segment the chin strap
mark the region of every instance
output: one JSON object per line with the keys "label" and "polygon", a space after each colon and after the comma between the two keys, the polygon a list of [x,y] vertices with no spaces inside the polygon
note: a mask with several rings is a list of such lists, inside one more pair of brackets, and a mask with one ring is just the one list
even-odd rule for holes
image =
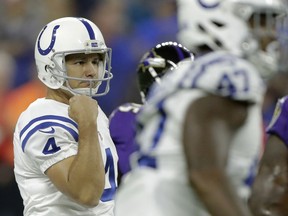
{"label": "chin strap", "polygon": [[68,87],[64,86],[61,86],[61,89],[65,90],[69,92],[74,95],[84,95],[92,97],[96,96],[100,96],[106,94],[107,94],[108,91],[103,93],[101,93],[97,95],[98,90],[101,84],[101,82],[99,82],[99,84],[94,88],[78,88],[72,89],[69,85],[68,83]]}

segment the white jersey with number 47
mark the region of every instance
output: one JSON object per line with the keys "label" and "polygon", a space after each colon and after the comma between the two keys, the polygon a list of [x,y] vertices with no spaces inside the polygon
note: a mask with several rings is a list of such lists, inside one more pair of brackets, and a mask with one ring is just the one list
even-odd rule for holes
{"label": "white jersey with number 47", "polygon": [[194,63],[180,64],[178,68],[163,78],[160,85],[154,85],[149,95],[147,102],[142,108],[138,116],[138,122],[139,130],[137,134],[137,140],[141,151],[131,156],[132,169],[131,173],[127,175],[116,196],[116,216],[130,216],[134,215],[141,216],[147,215],[160,216],[190,215],[205,216],[209,215],[188,182],[187,167],[182,141],[183,126],[187,108],[195,101],[210,94],[218,95],[233,100],[250,102],[254,105],[249,108],[249,115],[244,125],[237,133],[233,139],[229,153],[227,164],[227,173],[235,187],[239,196],[245,200],[249,196],[250,186],[256,171],[263,141],[263,136],[261,110],[261,105],[265,88],[262,80],[254,67],[246,61],[230,54],[223,52],[217,52],[198,58]]}

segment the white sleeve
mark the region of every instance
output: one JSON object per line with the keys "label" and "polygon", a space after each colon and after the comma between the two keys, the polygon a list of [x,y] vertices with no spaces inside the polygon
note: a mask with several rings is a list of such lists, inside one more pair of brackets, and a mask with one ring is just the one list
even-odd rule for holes
{"label": "white sleeve", "polygon": [[50,126],[46,128],[42,129],[32,128],[30,135],[29,133],[21,140],[22,148],[25,154],[32,158],[35,163],[40,169],[43,173],[51,166],[56,163],[64,159],[77,154],[78,146],[78,131],[74,128],[70,127],[66,125],[59,125],[57,126]]}

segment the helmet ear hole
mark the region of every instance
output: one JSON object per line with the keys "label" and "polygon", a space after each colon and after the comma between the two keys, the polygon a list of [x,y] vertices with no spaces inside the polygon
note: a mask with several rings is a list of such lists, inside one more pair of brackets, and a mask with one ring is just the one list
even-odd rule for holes
{"label": "helmet ear hole", "polygon": [[48,72],[49,72],[49,66],[47,65],[45,65],[45,71]]}

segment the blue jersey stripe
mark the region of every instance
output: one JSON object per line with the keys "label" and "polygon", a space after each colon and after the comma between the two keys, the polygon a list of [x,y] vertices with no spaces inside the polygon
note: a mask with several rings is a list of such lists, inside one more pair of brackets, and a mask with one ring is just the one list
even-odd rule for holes
{"label": "blue jersey stripe", "polygon": [[20,135],[20,140],[22,136],[30,126],[38,121],[47,120],[57,120],[69,123],[76,127],[77,129],[78,127],[77,123],[70,119],[66,117],[54,115],[44,115],[46,116],[41,116],[32,120],[21,130]]}
{"label": "blue jersey stripe", "polygon": [[28,132],[25,138],[23,139],[22,144],[22,151],[24,152],[25,147],[29,139],[33,134],[39,130],[49,127],[55,126],[63,128],[69,132],[73,137],[76,142],[78,142],[78,133],[76,131],[69,127],[63,124],[55,122],[44,122],[36,126]]}
{"label": "blue jersey stripe", "polygon": [[[156,128],[158,128],[153,138],[152,145],[151,145],[149,150],[152,151],[154,150],[159,143],[159,141],[161,137],[163,134],[164,129],[167,118],[167,115],[165,111],[163,106],[164,104],[164,100],[161,100],[158,104],[158,110],[159,112],[161,117],[159,121],[159,126]],[[146,153],[145,154],[141,153],[140,154],[138,161],[139,166],[147,166],[153,168],[157,168],[157,161],[155,157],[150,155]]]}
{"label": "blue jersey stripe", "polygon": [[156,147],[159,141],[161,136],[163,133],[165,124],[167,117],[166,112],[164,110],[163,106],[164,100],[163,100],[158,104],[158,108],[161,118],[159,122],[159,125],[157,130],[153,139],[152,148],[153,150]]}

